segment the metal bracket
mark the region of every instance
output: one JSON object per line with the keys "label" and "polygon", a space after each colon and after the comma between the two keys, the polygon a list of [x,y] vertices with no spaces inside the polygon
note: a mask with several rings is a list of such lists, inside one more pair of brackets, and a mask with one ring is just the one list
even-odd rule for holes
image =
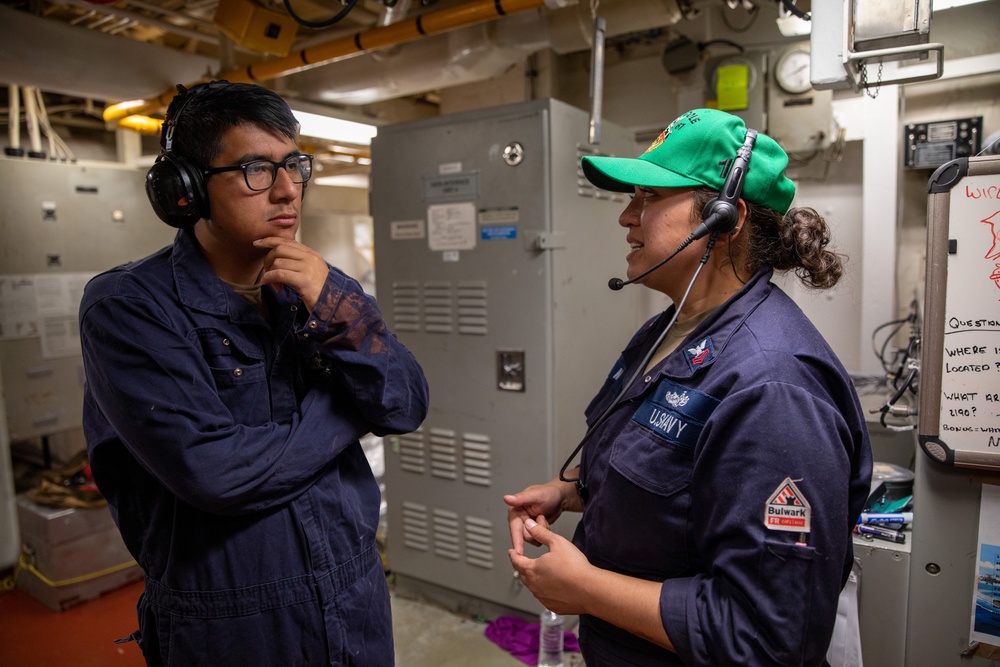
{"label": "metal bracket", "polygon": [[[871,62],[883,63],[936,54],[936,68],[933,74],[925,74],[880,80],[879,85],[887,85],[938,79],[943,75],[944,44],[928,42],[931,18],[930,0],[916,0],[913,16],[896,16],[900,8],[893,3],[891,11],[881,4],[875,4],[866,18],[877,22],[874,32],[894,19],[905,25],[907,21],[912,22],[912,28],[891,34],[887,34],[878,39],[857,40],[858,29],[856,11],[856,3],[863,0],[845,0],[842,61],[850,77],[852,88],[860,90],[860,75],[862,67]],[[884,48],[865,48],[867,46]]]}
{"label": "metal bracket", "polygon": [[918,56],[936,53],[936,68],[932,74],[925,74],[889,79],[884,79],[879,82],[883,85],[897,84],[938,79],[943,76],[943,55],[944,45],[939,43],[925,43],[893,48],[856,52],[845,52],[845,64],[854,76],[854,88],[859,89],[857,76],[861,66],[868,61],[880,61],[884,59],[893,60],[893,56],[907,55]]}
{"label": "metal bracket", "polygon": [[567,248],[567,241],[565,232],[534,232],[530,231],[525,233],[525,238],[528,249],[541,251],[563,249]]}

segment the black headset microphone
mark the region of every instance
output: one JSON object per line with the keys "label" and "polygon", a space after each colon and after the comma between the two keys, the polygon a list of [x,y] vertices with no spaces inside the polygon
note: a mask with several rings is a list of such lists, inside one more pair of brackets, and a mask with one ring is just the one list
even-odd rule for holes
{"label": "black headset microphone", "polygon": [[757,134],[756,130],[748,129],[745,140],[734,160],[725,162],[732,164],[719,195],[707,203],[702,211],[702,221],[689,236],[668,256],[634,278],[629,280],[614,278],[609,280],[608,287],[616,292],[625,286],[637,282],[664,265],[693,242],[709,234],[728,233],[734,230],[738,221],[738,201],[742,193],[743,185]]}
{"label": "black headset microphone", "polygon": [[[629,284],[636,282],[666,263],[694,241],[711,234],[726,233],[733,231],[738,221],[738,201],[742,193],[742,189],[756,137],[758,131],[748,129],[744,142],[734,159],[725,161],[724,168],[732,163],[719,195],[706,204],[702,212],[703,220],[687,239],[667,257],[632,280],[624,281],[615,277],[609,281],[609,288],[616,291]],[[672,327],[687,298],[686,292],[671,320],[660,335],[657,341],[649,349],[644,360],[637,365],[631,377],[624,383],[616,396],[587,430],[583,437],[560,468],[559,479],[564,482],[575,484],[577,491],[584,503],[588,500],[589,492],[581,473],[577,478],[566,477],[566,470],[580,451],[590,435],[602,424],[646,367],[647,363]],[[707,260],[714,241],[710,241],[702,259],[701,267]],[[688,286],[689,292],[700,271],[700,266]]]}

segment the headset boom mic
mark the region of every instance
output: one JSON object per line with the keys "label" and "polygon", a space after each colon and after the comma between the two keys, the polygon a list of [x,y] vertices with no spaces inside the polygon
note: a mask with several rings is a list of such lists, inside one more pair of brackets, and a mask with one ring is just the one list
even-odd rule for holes
{"label": "headset boom mic", "polygon": [[731,165],[719,195],[707,203],[701,212],[703,220],[688,237],[668,256],[633,279],[625,280],[615,278],[609,279],[608,286],[613,291],[621,290],[624,286],[637,282],[662,266],[693,242],[709,234],[727,233],[732,232],[738,221],[738,202],[742,193],[743,185],[758,132],[748,128],[743,144],[732,161],[726,161]]}
{"label": "headset boom mic", "polygon": [[674,257],[697,238],[692,234],[679,245],[672,253],[656,264],[639,275],[632,279],[623,281],[621,278],[613,278],[609,280],[608,287],[614,291],[621,290],[624,286],[635,283],[661,267]]}

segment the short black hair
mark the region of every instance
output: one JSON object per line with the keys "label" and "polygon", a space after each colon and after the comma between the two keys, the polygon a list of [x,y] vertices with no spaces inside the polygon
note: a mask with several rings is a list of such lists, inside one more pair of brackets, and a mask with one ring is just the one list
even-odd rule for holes
{"label": "short black hair", "polygon": [[162,148],[167,149],[168,132],[172,132],[170,153],[183,157],[202,168],[208,168],[222,150],[222,137],[229,130],[239,125],[250,124],[296,141],[298,132],[298,123],[285,100],[276,93],[260,85],[217,80],[188,87],[178,86],[178,93],[170,103],[161,133],[160,143]]}

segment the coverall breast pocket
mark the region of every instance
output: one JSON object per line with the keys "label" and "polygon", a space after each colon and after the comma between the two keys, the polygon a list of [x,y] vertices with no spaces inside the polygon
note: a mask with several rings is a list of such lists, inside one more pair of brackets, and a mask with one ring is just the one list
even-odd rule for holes
{"label": "coverall breast pocket", "polygon": [[212,328],[205,328],[194,331],[220,398],[229,409],[236,423],[254,425],[265,423],[270,417],[270,405],[264,357],[262,352],[220,330]]}
{"label": "coverall breast pocket", "polygon": [[617,540],[603,546],[607,562],[634,572],[641,573],[652,579],[674,575],[687,570],[691,557],[687,521],[690,511],[693,450],[667,441],[649,430],[631,424],[615,439],[610,456],[611,471],[603,482],[610,497],[615,497],[617,507],[632,508],[629,517],[620,520],[644,538],[640,540]]}
{"label": "coverall breast pocket", "polygon": [[660,496],[669,497],[687,488],[690,484],[693,461],[693,448],[670,441],[648,429],[631,424],[614,442],[610,460],[612,467],[631,482],[645,491]]}

